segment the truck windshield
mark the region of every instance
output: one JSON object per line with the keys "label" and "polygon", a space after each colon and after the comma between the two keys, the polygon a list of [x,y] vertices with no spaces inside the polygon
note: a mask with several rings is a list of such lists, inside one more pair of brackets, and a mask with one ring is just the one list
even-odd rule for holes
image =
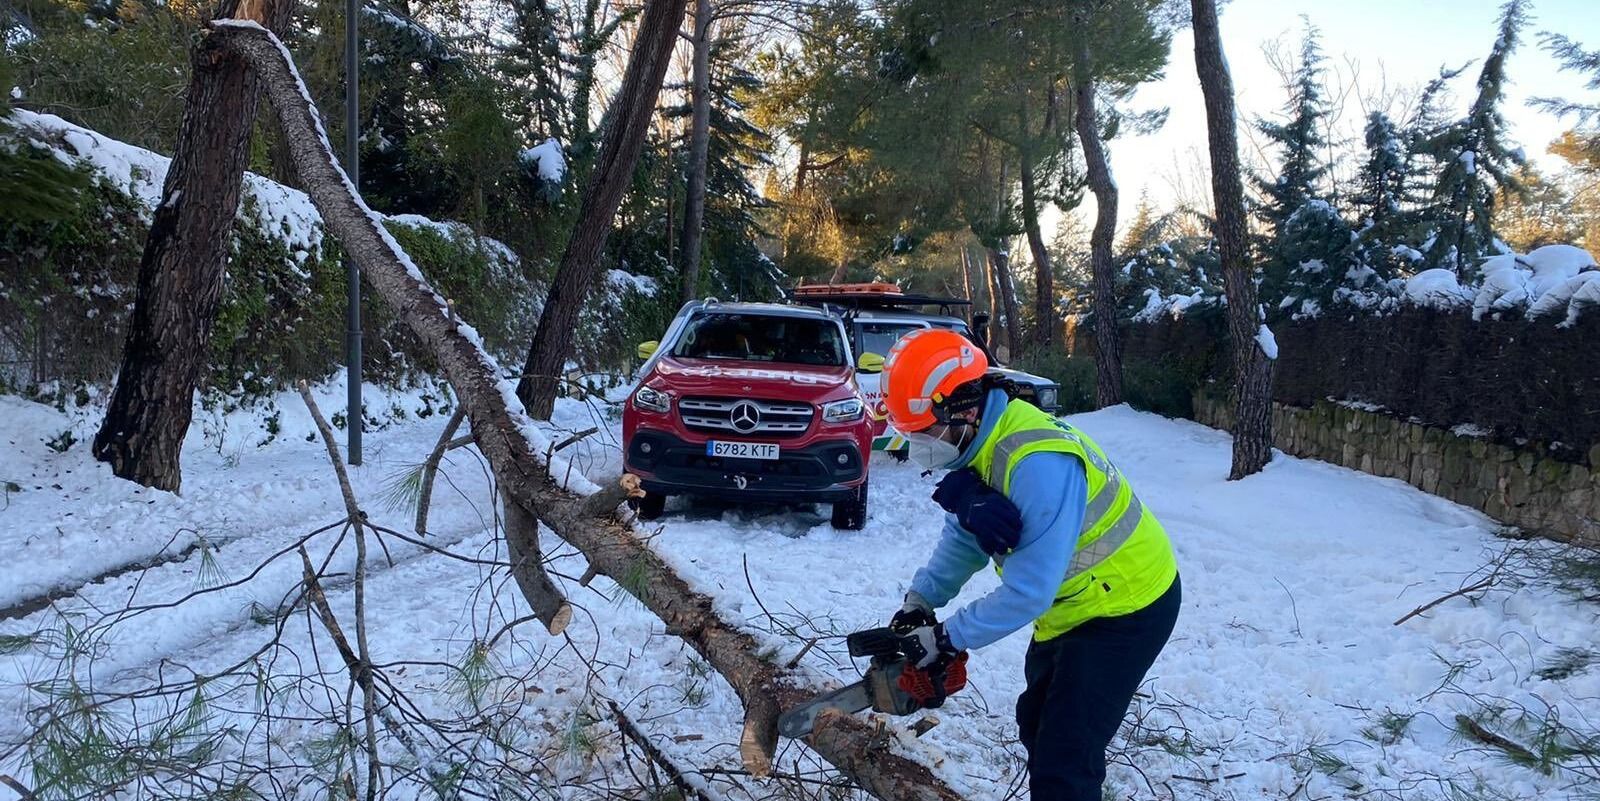
{"label": "truck windshield", "polygon": [[887,355],[889,351],[900,338],[909,333],[925,327],[912,323],[859,321],[858,328],[860,341],[858,347],[861,353],[872,353],[882,356]]}
{"label": "truck windshield", "polygon": [[676,358],[747,360],[820,366],[843,366],[847,364],[846,349],[838,326],[830,320],[772,315],[714,313],[700,315],[691,320],[671,352]]}

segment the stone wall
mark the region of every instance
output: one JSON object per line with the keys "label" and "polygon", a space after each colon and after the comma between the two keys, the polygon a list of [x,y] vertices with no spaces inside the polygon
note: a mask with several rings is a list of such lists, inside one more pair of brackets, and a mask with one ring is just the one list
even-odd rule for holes
{"label": "stone wall", "polygon": [[[1275,402],[1272,409],[1275,446],[1287,454],[1335,463],[1375,475],[1400,479],[1428,492],[1485,512],[1491,517],[1530,533],[1555,539],[1600,546],[1600,443],[1590,447],[1583,459],[1556,459],[1546,443],[1504,444],[1334,402],[1318,401],[1308,408]],[[1218,429],[1231,429],[1232,408],[1226,400],[1204,390],[1194,393],[1195,420]]]}

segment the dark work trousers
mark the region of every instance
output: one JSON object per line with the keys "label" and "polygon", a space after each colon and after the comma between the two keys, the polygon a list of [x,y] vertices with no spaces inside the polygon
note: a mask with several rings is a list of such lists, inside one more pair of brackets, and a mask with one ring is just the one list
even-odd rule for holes
{"label": "dark work trousers", "polygon": [[1090,620],[1049,641],[1031,643],[1025,661],[1026,688],[1019,698],[1016,709],[1021,741],[1027,751],[1032,801],[1102,801],[1106,749],[1119,728],[1134,695],[1173,630],[1181,603],[1181,583],[1175,579],[1171,588],[1149,606],[1128,615]]}

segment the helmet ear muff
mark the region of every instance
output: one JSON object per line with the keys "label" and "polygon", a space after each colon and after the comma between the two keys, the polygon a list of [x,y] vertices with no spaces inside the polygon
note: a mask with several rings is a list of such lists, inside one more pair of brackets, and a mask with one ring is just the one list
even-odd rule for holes
{"label": "helmet ear muff", "polygon": [[985,382],[975,381],[958,386],[949,397],[943,399],[935,398],[933,413],[941,423],[948,423],[953,416],[980,407],[986,394]]}

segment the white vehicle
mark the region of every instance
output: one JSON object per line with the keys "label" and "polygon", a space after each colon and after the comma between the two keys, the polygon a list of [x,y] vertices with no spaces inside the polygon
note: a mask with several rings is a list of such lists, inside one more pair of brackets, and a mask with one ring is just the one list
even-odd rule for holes
{"label": "white vehicle", "polygon": [[[792,296],[794,303],[823,307],[839,315],[845,323],[854,353],[884,357],[895,343],[907,333],[924,328],[944,328],[958,332],[983,348],[991,364],[1016,386],[1019,395],[1048,412],[1057,412],[1059,404],[1059,385],[1045,378],[1003,366],[986,343],[987,314],[973,314],[976,330],[964,318],[950,313],[957,308],[970,306],[970,300],[908,295],[892,284],[871,283],[866,284],[814,285],[799,287]],[[882,401],[881,373],[862,370],[857,373],[858,386],[875,419],[873,449],[903,455],[907,444],[905,438],[888,425]],[[937,312],[921,311],[927,308],[938,308]]]}

